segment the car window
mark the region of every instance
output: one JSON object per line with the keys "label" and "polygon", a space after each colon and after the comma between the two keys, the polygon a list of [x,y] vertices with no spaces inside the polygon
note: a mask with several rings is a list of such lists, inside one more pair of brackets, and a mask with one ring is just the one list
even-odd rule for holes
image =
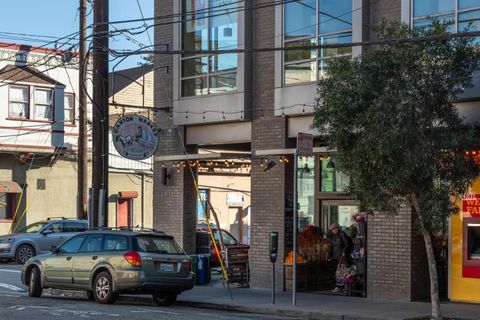
{"label": "car window", "polygon": [[126,236],[110,235],[106,235],[105,237],[103,249],[105,251],[123,251],[128,250],[128,239]]}
{"label": "car window", "polygon": [[66,242],[59,248],[59,252],[64,253],[74,253],[78,252],[82,244],[86,237],[86,236],[81,235],[83,236],[77,236],[70,239]]}
{"label": "car window", "polygon": [[61,233],[62,231],[62,223],[60,222],[55,222],[47,226],[47,230],[51,230],[54,233]]}
{"label": "car window", "polygon": [[18,232],[23,233],[34,233],[39,231],[48,223],[46,222],[38,222],[36,223],[30,224],[20,231]]}
{"label": "car window", "polygon": [[64,222],[64,224],[63,228],[64,232],[82,232],[87,230],[87,224],[79,222]]}
{"label": "car window", "polygon": [[85,241],[83,243],[80,249],[80,252],[92,252],[101,251],[102,245],[103,235],[89,235]]}
{"label": "car window", "polygon": [[222,233],[224,245],[236,245],[237,243],[237,241],[228,233],[223,230],[221,231]]}
{"label": "car window", "polygon": [[173,239],[164,237],[149,235],[136,236],[137,250],[143,252],[165,254],[184,254],[184,251],[182,249]]}

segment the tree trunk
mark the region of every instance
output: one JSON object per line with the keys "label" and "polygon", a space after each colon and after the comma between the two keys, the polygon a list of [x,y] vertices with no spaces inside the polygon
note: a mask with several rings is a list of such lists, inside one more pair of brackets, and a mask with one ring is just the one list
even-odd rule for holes
{"label": "tree trunk", "polygon": [[431,304],[432,308],[431,320],[441,320],[442,318],[441,314],[439,293],[438,286],[438,281],[437,268],[436,261],[433,248],[431,236],[429,232],[426,228],[422,218],[423,213],[420,208],[419,200],[416,194],[412,194],[412,203],[419,220],[419,222],[426,249],[428,262],[430,279]]}

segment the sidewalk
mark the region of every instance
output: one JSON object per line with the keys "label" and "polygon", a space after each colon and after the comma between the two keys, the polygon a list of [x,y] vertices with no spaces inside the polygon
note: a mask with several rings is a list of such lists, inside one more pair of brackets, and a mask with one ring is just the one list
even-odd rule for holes
{"label": "sidewalk", "polygon": [[[293,308],[291,292],[277,292],[276,305],[271,305],[271,290],[259,289],[237,288],[231,288],[233,299],[232,301],[226,287],[216,285],[214,286],[197,286],[192,290],[182,293],[178,299],[178,304],[186,306],[227,310],[243,312],[286,316],[307,319],[377,320],[384,319],[395,320],[428,317],[430,313],[430,304],[421,302],[407,302],[375,301],[364,298],[303,293],[297,293],[297,306]],[[480,319],[480,305],[456,303],[443,303],[442,308],[443,316],[455,319]]]}

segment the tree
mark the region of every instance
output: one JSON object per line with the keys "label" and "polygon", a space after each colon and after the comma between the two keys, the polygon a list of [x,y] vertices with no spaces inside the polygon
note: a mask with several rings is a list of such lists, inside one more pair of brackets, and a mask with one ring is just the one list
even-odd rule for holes
{"label": "tree", "polygon": [[150,65],[154,64],[155,58],[154,54],[147,54],[149,55],[142,56],[140,57],[142,61],[138,62],[138,65]]}
{"label": "tree", "polygon": [[[380,40],[394,39],[383,44],[369,47],[360,57],[334,59],[327,65],[326,76],[319,81],[317,104],[315,111],[314,126],[319,129],[329,146],[335,150],[342,171],[350,175],[352,181],[350,190],[371,212],[397,213],[401,205],[408,204],[418,219],[418,229],[425,242],[429,267],[433,319],[441,319],[436,265],[431,236],[440,222],[458,210],[454,200],[462,196],[480,172],[474,160],[466,156],[465,151],[475,145],[477,137],[474,126],[466,123],[460,116],[453,103],[464,90],[472,86],[472,76],[480,67],[480,50],[472,45],[472,38],[446,37],[446,26],[435,22],[430,27],[417,30],[398,22],[384,22],[377,30]],[[431,37],[424,41],[418,41],[420,37]]]}

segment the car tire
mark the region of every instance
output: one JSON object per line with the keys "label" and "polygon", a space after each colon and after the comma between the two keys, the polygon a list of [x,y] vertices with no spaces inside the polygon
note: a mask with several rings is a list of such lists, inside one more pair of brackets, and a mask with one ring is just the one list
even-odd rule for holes
{"label": "car tire", "polygon": [[86,293],[87,299],[92,301],[96,299],[95,298],[93,291],[87,291]]}
{"label": "car tire", "polygon": [[32,246],[28,245],[22,245],[17,248],[15,255],[15,262],[18,264],[25,264],[31,257],[35,256],[35,250]]}
{"label": "car tire", "polygon": [[170,306],[175,303],[175,302],[177,298],[177,294],[175,293],[163,292],[153,293],[153,298],[156,304],[160,306]]}
{"label": "car tire", "polygon": [[28,287],[28,293],[30,297],[40,297],[42,293],[43,290],[41,286],[41,276],[40,271],[37,267],[33,267],[30,271],[30,275]]}
{"label": "car tire", "polygon": [[117,298],[117,294],[113,293],[113,281],[111,276],[109,272],[103,271],[98,274],[95,279],[93,289],[93,294],[96,301],[102,304],[110,304],[114,303]]}

